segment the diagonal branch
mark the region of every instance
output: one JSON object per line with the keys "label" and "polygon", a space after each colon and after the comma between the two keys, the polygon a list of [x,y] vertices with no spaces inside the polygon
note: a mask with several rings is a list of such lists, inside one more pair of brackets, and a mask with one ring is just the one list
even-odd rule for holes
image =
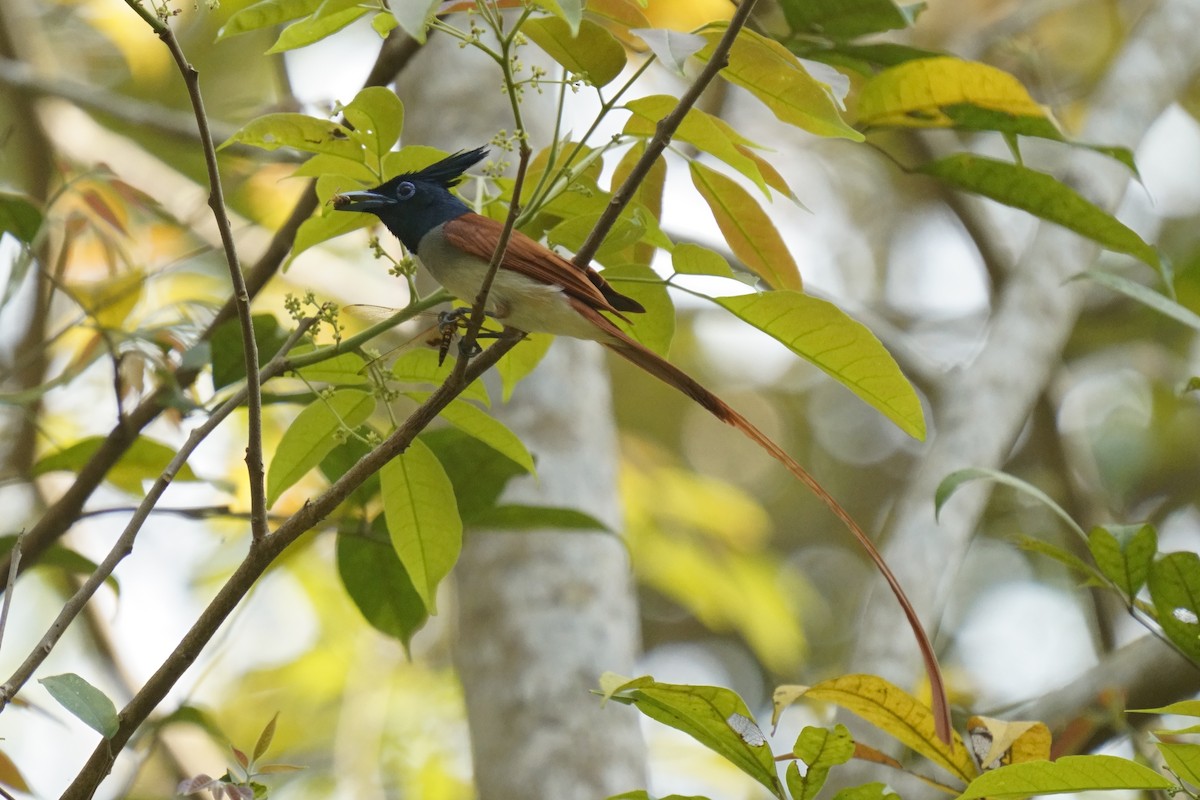
{"label": "diagonal branch", "polygon": [[118,715],[119,725],[116,733],[98,744],[92,755],[62,796],[62,800],[82,800],[90,798],[138,727],[144,722],[201,652],[257,580],[283,551],[328,515],[360,485],[389,461],[405,451],[416,436],[456,397],[522,339],[525,334],[507,329],[498,341],[469,363],[461,376],[456,370],[398,429],[319,496],[311,500],[272,533],[261,539],[252,540],[249,553],[162,665]]}

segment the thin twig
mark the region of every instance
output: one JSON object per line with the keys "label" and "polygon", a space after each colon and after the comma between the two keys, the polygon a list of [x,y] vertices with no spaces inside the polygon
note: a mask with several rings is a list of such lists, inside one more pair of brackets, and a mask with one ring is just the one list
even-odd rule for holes
{"label": "thin twig", "polygon": [[0,645],[2,643],[12,599],[12,594],[18,573],[21,556],[22,541],[26,532],[22,530],[17,536],[10,552],[10,560],[3,602],[0,608]]}
{"label": "thin twig", "polygon": [[[248,389],[244,386],[241,391],[229,398],[201,425],[192,431],[185,442],[147,493],[105,558],[61,608],[59,614],[36,646],[0,689],[0,712],[4,708],[48,656],[68,627],[99,588],[111,575],[122,560],[131,553],[137,535],[156,504],[197,446],[231,413],[247,399]],[[286,370],[288,366],[286,354],[316,320],[310,318],[302,321],[292,333],[279,352],[263,370],[265,377],[269,378]]]}
{"label": "thin twig", "polygon": [[[170,381],[128,413],[123,423],[113,427],[101,445],[64,493],[50,506],[26,533],[22,570],[34,565],[53,542],[60,538],[77,518],[85,503],[116,463],[137,439],[141,431],[167,407],[174,392],[191,385],[199,374],[199,368],[181,366]],[[287,220],[246,275],[247,290],[251,297],[255,296],[278,270],[291,248],[301,224],[313,213],[318,204],[314,183],[310,181],[297,200]],[[420,46],[395,29],[384,44],[364,86],[384,86],[410,63]],[[200,337],[201,341],[208,340],[216,329],[235,314],[235,301],[232,297],[217,313],[209,326]],[[158,19],[139,7],[138,13],[153,24]],[[0,572],[8,572],[9,561],[6,555],[0,562]]]}
{"label": "thin twig", "polygon": [[417,435],[457,396],[521,340],[523,333],[506,329],[498,341],[469,363],[460,377],[457,370],[384,442],[360,460],[322,494],[307,503],[272,533],[260,540],[252,540],[249,553],[160,667],[118,715],[119,723],[116,733],[98,744],[88,761],[62,796],[60,800],[83,800],[92,797],[97,786],[110,771],[115,759],[140,725],[145,721],[203,649],[257,580],[283,551],[328,515],[369,477],[406,449]]}

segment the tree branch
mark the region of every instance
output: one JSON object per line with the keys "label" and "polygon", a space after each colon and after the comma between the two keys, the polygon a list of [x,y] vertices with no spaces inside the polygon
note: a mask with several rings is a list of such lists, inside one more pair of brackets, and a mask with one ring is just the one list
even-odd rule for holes
{"label": "tree branch", "polygon": [[507,329],[498,341],[469,363],[460,377],[456,371],[386,440],[357,463],[323,493],[307,503],[272,533],[261,539],[251,541],[249,553],[162,665],[118,715],[119,725],[116,734],[98,744],[92,755],[62,796],[60,800],[82,800],[92,797],[99,784],[110,771],[116,757],[140,725],[144,722],[197,657],[255,582],[284,550],[328,515],[353,491],[386,463],[405,451],[416,436],[458,395],[522,339],[523,333]]}

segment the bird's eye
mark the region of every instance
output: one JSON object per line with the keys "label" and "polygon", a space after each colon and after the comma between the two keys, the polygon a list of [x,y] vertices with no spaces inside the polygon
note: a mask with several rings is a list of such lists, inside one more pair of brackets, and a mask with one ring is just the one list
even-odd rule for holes
{"label": "bird's eye", "polygon": [[405,180],[404,182],[399,183],[396,189],[396,195],[398,199],[403,200],[411,199],[416,192],[414,184]]}

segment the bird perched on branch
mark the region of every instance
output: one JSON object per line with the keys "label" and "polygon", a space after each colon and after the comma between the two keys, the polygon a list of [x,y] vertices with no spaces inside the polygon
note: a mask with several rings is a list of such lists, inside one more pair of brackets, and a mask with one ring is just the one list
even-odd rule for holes
{"label": "bird perched on branch", "polygon": [[[506,326],[528,333],[546,333],[596,341],[686,395],[755,442],[819,497],[848,528],[878,567],[906,614],[920,646],[931,683],[936,727],[939,737],[949,742],[950,719],[943,685],[934,652],[903,589],[866,533],[807,471],[749,421],[697,381],[626,334],[606,314],[628,321],[624,314],[645,312],[638,302],[616,291],[595,269],[575,265],[517,230],[513,230],[485,302],[487,314]],[[343,193],[332,199],[336,210],[374,213],[447,291],[466,302],[476,300],[502,237],[503,224],[476,213],[449,190],[463,179],[465,171],[488,155],[485,147],[453,154],[419,171],[399,175],[374,189]]]}

